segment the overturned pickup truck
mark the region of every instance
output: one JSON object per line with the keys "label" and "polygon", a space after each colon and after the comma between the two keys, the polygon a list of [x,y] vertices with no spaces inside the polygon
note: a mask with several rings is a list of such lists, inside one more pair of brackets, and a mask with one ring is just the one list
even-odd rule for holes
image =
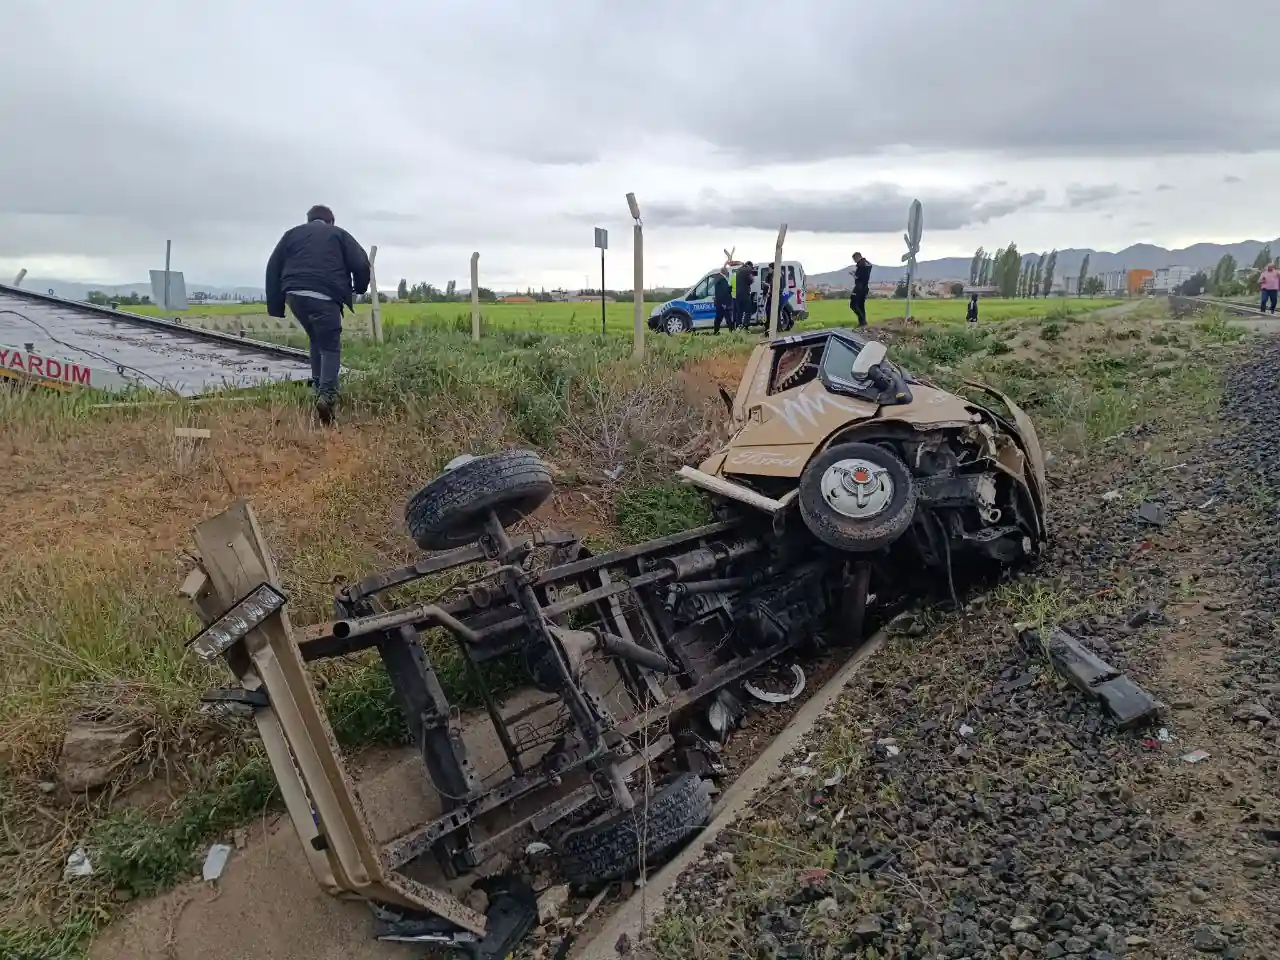
{"label": "overturned pickup truck", "polygon": [[[725,736],[741,710],[739,696],[753,673],[815,642],[858,643],[870,590],[890,595],[949,581],[953,563],[1006,565],[1036,554],[1045,540],[1043,459],[1033,428],[1023,412],[1001,395],[1007,416],[943,391],[893,365],[881,344],[835,329],[775,340],[754,350],[736,397],[729,397],[732,437],[723,449],[683,477],[707,491],[715,506],[714,523],[596,556],[572,532],[516,532],[553,492],[551,473],[537,454],[518,450],[458,459],[407,502],[405,524],[424,555],[414,563],[339,587],[334,621],[294,633],[270,557],[250,508],[241,504],[196,529],[201,564],[184,587],[208,626],[192,643],[201,658],[226,660],[241,684],[211,697],[254,718],[315,875],[329,893],[370,901],[381,939],[455,947],[475,957],[502,958],[536,921],[534,894],[520,878],[488,869],[502,852],[538,837],[552,847],[568,882],[588,887],[635,875],[670,854],[706,824],[712,795],[693,747]],[[306,661],[376,648],[438,801],[438,817],[384,844],[376,844],[305,669]],[[444,691],[439,664],[428,653],[449,642],[479,698],[491,749],[480,747]],[[429,576],[449,586],[431,602],[391,602],[391,597]],[[474,880],[487,893],[484,915],[462,900]]]}

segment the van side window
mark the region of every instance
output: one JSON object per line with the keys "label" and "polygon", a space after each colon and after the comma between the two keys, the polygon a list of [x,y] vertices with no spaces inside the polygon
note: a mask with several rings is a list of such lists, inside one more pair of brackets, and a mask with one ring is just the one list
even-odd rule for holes
{"label": "van side window", "polygon": [[713,281],[714,277],[706,277],[697,284],[692,293],[690,299],[695,300],[705,299],[711,296],[712,290],[711,285]]}

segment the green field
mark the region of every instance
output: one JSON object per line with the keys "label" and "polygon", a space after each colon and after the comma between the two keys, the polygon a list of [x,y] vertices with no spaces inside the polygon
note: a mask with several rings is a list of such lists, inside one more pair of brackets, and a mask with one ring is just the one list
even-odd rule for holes
{"label": "green field", "polygon": [[[481,305],[482,324],[485,328],[550,333],[597,333],[600,328],[600,305],[587,303],[551,303],[517,304],[490,303]],[[1045,316],[1050,313],[1073,314],[1094,310],[1120,302],[1115,300],[1054,298],[1050,299],[992,299],[981,302],[981,320],[992,321]],[[382,305],[383,325],[453,326],[462,330],[470,330],[470,307],[464,303],[392,303]],[[967,302],[961,299],[939,300],[925,299],[912,301],[913,315],[922,322],[962,322]],[[802,329],[846,325],[855,321],[845,299],[810,301],[810,318],[801,325]],[[264,314],[265,305],[218,304],[193,308],[185,313],[165,313],[154,307],[132,307],[134,312],[185,319],[200,316],[251,316]],[[631,328],[634,307],[630,301],[606,304],[607,327],[610,333],[628,333]],[[873,323],[904,316],[905,301],[875,298],[867,303],[869,321]],[[371,307],[358,304],[357,315],[367,318]],[[646,319],[655,304],[645,303]],[[357,325],[349,319],[347,327]]]}

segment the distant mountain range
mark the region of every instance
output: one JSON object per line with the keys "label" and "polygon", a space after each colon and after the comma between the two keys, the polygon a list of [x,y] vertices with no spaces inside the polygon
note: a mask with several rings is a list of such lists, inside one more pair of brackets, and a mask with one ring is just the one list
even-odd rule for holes
{"label": "distant mountain range", "polygon": [[[1197,270],[1211,270],[1225,254],[1231,254],[1240,265],[1250,265],[1267,242],[1248,240],[1229,244],[1200,243],[1181,249],[1171,250],[1151,244],[1136,244],[1115,252],[1072,248],[1058,250],[1056,277],[1077,276],[1085,254],[1090,256],[1090,275],[1125,269],[1154,269],[1177,265]],[[92,284],[45,278],[26,277],[23,288],[44,292],[53,289],[55,296],[82,301],[92,291],[100,291],[110,296],[151,295],[150,282],[113,285]],[[968,280],[972,257],[949,257],[917,263],[917,280]],[[227,296],[232,299],[261,300],[265,295],[262,288],[247,286],[224,287],[188,282],[186,286],[189,298],[199,291],[216,298]],[[836,270],[807,275],[809,285],[826,284],[839,287],[851,285],[850,265]],[[872,282],[895,281],[902,277],[905,268],[900,264],[873,264]],[[1280,256],[1280,238],[1269,242],[1273,251]],[[1024,262],[1039,256],[1042,251],[1023,253]]]}
{"label": "distant mountain range", "polygon": [[[1171,250],[1151,244],[1135,244],[1117,252],[1073,248],[1058,250],[1056,277],[1077,276],[1086,253],[1090,257],[1089,270],[1090,275],[1125,269],[1155,269],[1175,265],[1188,267],[1194,270],[1211,270],[1225,254],[1231,254],[1240,265],[1250,265],[1267,243],[1263,241],[1248,240],[1230,244],[1198,243],[1186,248]],[[972,257],[951,257],[918,262],[916,275],[919,280],[959,280],[968,282]],[[850,265],[839,270],[808,275],[807,280],[810,285],[827,284],[838,287],[851,285]],[[900,264],[885,266],[873,264],[872,282],[896,281],[904,275],[905,267]],[[1280,256],[1280,239],[1269,241],[1273,251]],[[1022,254],[1024,262],[1039,256],[1042,251]],[[996,251],[993,247],[986,252],[993,255]]]}

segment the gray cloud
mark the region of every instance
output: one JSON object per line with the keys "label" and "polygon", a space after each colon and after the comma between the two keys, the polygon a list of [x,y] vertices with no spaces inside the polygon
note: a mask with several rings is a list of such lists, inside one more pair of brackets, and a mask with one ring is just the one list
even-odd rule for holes
{"label": "gray cloud", "polygon": [[[707,190],[696,203],[662,202],[646,205],[647,217],[656,225],[692,227],[729,227],[774,230],[785,221],[791,230],[821,233],[898,233],[904,230],[908,208],[913,198],[890,184],[877,184],[855,190],[829,193],[780,193],[770,189],[758,191],[750,197],[728,198]],[[927,229],[944,231],[987,222],[1044,201],[1043,189],[1016,195],[992,197],[987,189],[979,188],[965,193],[921,195]]]}
{"label": "gray cloud", "polygon": [[1067,207],[1074,208],[1093,206],[1116,197],[1125,192],[1119,184],[1099,184],[1093,185],[1071,184],[1066,187],[1065,191]]}
{"label": "gray cloud", "polygon": [[1172,185],[1163,183],[1158,185],[1155,189],[1158,192],[1164,192],[1171,191],[1175,189]]}
{"label": "gray cloud", "polygon": [[[463,43],[433,54],[456,66],[482,60],[520,78],[492,115],[492,80],[460,95],[480,108],[466,124],[469,135],[495,149],[536,158],[549,134],[542,106],[557,104],[556,149],[582,151],[634,144],[639,133],[696,137],[735,156],[739,161],[869,155],[904,146],[925,151],[979,150],[1022,156],[1151,156],[1280,148],[1280,111],[1259,109],[1256,64],[1269,57],[1271,41],[1266,31],[1197,37],[1197,55],[1216,64],[1211,74],[1187,69],[1185,59],[1168,53],[1186,43],[1185,25],[1203,16],[1203,5],[1192,0],[1167,0],[1155,20],[1141,4],[1075,0],[1068,15],[1060,7],[1028,5],[1020,0],[989,0],[976,7],[947,0],[915,0],[908,4],[791,0],[785,20],[804,25],[803,55],[786,56],[786,70],[761,70],[758,57],[743,56],[720,5],[658,0],[633,8],[560,0],[555,18],[536,6],[506,5],[483,54]],[[733,23],[757,23],[778,16],[767,0],[743,0],[733,6]],[[1134,42],[1115,46],[1098,43],[1097,23]],[[1227,0],[1224,14],[1248,15],[1245,0]],[[1178,110],[1124,108],[1177,102]],[[573,56],[548,55],[544,43]]]}
{"label": "gray cloud", "polygon": [[1227,184],[1238,184],[1242,182],[1242,178],[1231,174],[1223,176],[1223,182]]}
{"label": "gray cloud", "polygon": [[[653,223],[775,227],[780,220],[818,234],[900,232],[909,196],[891,186],[806,196],[800,174],[776,163],[846,158],[859,179],[891,178],[899,156],[945,169],[949,154],[983,154],[985,184],[924,196],[928,228],[943,231],[987,222],[1044,203],[1043,194],[1014,184],[1046,182],[1017,169],[1027,158],[1080,160],[1084,181],[1088,159],[1280,150],[1280,113],[1257,98],[1256,65],[1270,55],[1265,31],[1205,34],[1196,52],[1214,71],[1191,71],[1175,51],[1204,8],[1188,0],[1165,0],[1156,19],[1140,4],[1076,0],[1069,13],[1013,0],[846,3],[839,0],[791,0],[781,29],[760,47],[786,67],[768,71],[735,40],[746,24],[774,23],[780,15],[770,0],[738,0],[731,6],[662,0],[631,7],[588,0],[436,0],[431,4],[311,0],[304,14],[285,0],[227,0],[215,6],[133,0],[7,4],[0,84],[0,257],[93,258],[101,270],[135,279],[171,238],[203,282],[255,281],[274,239],[313,203],[327,202],[360,239],[383,246],[394,270],[465,260],[470,250],[506,243],[512,263],[563,263],[576,274],[581,222],[563,211],[619,202],[609,224],[625,225],[620,196],[643,185],[656,198],[747,171],[774,185],[778,193],[645,206]],[[300,68],[297,55],[357,35],[377,37],[377,55],[322,69]],[[1224,0],[1223,19],[1254,15],[1244,0]],[[154,38],[143,58],[121,58],[142,35]],[[1097,23],[1131,43],[1098,44]],[[1078,217],[1097,217],[1087,197],[1078,193]],[[425,53],[424,37],[448,36]]]}

